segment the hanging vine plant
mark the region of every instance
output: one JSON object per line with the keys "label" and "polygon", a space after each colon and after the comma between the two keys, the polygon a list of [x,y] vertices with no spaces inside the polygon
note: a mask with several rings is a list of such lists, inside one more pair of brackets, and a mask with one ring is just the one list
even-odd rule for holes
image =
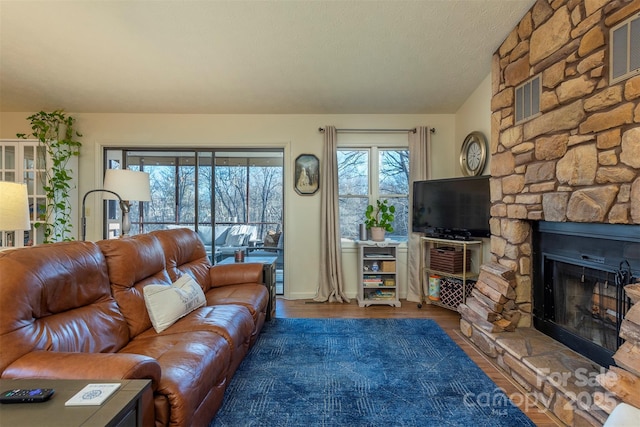
{"label": "hanging vine plant", "polygon": [[64,110],[57,110],[49,113],[41,111],[27,118],[30,122],[32,131],[31,135],[23,134],[17,134],[18,137],[24,139],[32,137],[38,140],[40,145],[45,150],[38,150],[46,158],[42,159],[45,169],[45,177],[39,176],[38,178],[43,180],[42,186],[46,199],[46,209],[45,222],[35,224],[35,228],[44,227],[44,243],[73,240],[71,233],[72,228],[70,195],[72,176],[73,171],[68,168],[68,163],[71,158],[78,155],[81,144],[76,138],[83,136],[74,129],[75,118],[65,115]]}

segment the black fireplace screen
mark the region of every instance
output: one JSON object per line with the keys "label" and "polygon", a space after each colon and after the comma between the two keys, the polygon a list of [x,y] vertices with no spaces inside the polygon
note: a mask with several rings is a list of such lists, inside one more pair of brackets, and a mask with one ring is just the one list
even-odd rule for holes
{"label": "black fireplace screen", "polygon": [[619,335],[620,325],[630,305],[630,300],[625,296],[624,286],[640,277],[640,226],[625,226],[608,224],[554,223],[538,222],[534,227],[533,321],[536,328],[604,367],[615,364],[612,356],[623,342]]}
{"label": "black fireplace screen", "polygon": [[583,266],[575,265],[547,258],[546,262],[548,266],[545,270],[552,272],[552,280],[547,283],[547,299],[549,303],[545,305],[545,317],[568,331],[605,349],[615,352],[621,343],[618,333],[620,323],[626,311],[624,289],[616,278],[616,274]]}

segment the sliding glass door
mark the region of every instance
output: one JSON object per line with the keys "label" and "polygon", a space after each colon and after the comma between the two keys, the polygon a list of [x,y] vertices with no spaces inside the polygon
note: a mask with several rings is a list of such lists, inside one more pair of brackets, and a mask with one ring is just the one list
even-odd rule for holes
{"label": "sliding glass door", "polygon": [[124,168],[141,171],[149,173],[152,201],[142,204],[142,211],[139,203],[134,203],[131,208],[132,234],[144,233],[177,225],[194,225],[196,216],[196,152],[185,152],[129,151],[124,151]]}
{"label": "sliding glass door", "polygon": [[[277,258],[278,293],[283,293],[284,248],[283,227],[283,150],[183,150],[107,149],[105,155],[105,168],[120,167],[148,172],[150,176],[151,202],[133,204],[131,208],[131,234],[145,233],[156,230],[180,227],[189,227],[197,231],[204,243],[212,262],[219,262],[241,250],[248,256],[272,256]],[[119,219],[113,217],[111,209],[107,209],[106,230]]]}
{"label": "sliding glass door", "polygon": [[222,225],[241,223],[251,224],[257,226],[257,236],[264,237],[267,232],[272,231],[276,232],[281,231],[282,223],[283,190],[282,157],[266,156],[261,152],[254,153],[238,152],[215,152],[215,197],[214,201],[216,216],[216,223]]}

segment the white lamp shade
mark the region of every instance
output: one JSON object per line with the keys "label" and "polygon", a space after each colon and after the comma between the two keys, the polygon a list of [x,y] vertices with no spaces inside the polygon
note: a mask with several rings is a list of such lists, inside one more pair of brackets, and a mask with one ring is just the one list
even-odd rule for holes
{"label": "white lamp shade", "polygon": [[29,230],[31,227],[29,209],[28,193],[26,184],[16,183],[12,182],[0,181],[0,230]]}
{"label": "white lamp shade", "polygon": [[[103,188],[115,192],[120,196],[122,200],[131,201],[151,201],[149,174],[145,172],[126,170],[128,169],[107,169],[105,175]],[[104,199],[117,199],[117,197],[109,193],[105,193]]]}

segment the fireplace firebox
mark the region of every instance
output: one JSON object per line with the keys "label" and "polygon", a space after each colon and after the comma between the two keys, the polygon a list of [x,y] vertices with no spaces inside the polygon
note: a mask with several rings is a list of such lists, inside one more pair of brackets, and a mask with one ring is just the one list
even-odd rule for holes
{"label": "fireplace firebox", "polygon": [[609,224],[542,222],[533,224],[533,281],[533,323],[537,329],[604,367],[615,364],[612,357],[622,342],[619,333],[620,324],[631,303],[624,291],[624,286],[640,277],[640,226]]}

